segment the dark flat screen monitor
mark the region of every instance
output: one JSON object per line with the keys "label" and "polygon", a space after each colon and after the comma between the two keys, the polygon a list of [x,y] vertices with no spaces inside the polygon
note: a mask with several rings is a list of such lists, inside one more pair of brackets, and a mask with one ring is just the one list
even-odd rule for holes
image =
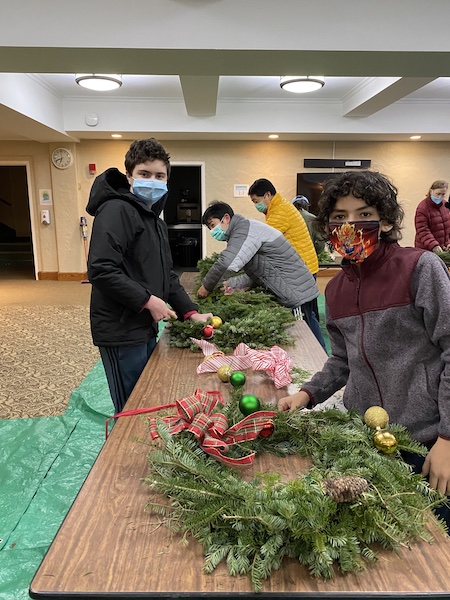
{"label": "dark flat screen monitor", "polygon": [[330,172],[311,172],[297,173],[297,195],[304,195],[310,201],[309,212],[317,214],[318,201],[323,188],[323,184],[325,181],[338,175],[340,173]]}

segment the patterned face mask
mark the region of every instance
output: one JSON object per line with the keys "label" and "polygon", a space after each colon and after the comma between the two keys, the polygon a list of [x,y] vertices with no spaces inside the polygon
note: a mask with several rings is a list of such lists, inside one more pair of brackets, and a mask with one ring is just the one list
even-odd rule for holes
{"label": "patterned face mask", "polygon": [[331,242],[336,251],[343,257],[354,263],[362,263],[378,246],[379,241],[380,223],[379,219],[370,221],[329,222],[328,226]]}

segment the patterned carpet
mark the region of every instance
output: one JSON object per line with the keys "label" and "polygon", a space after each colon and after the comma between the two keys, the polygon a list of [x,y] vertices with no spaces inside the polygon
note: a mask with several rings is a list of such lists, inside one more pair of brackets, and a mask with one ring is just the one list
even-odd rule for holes
{"label": "patterned carpet", "polygon": [[3,310],[0,322],[0,419],[52,416],[59,415],[65,412],[72,391],[80,384],[99,358],[98,350],[92,344],[89,327],[89,310],[87,306],[52,306],[9,306],[7,310]]}

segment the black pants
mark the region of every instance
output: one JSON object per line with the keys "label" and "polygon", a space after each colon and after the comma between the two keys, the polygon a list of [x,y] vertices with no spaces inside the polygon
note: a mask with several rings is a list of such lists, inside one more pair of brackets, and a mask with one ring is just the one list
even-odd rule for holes
{"label": "black pants", "polygon": [[115,408],[115,414],[122,411],[142,372],[146,364],[156,345],[156,339],[152,339],[147,343],[141,345],[133,346],[99,347],[100,353],[104,367],[112,400]]}

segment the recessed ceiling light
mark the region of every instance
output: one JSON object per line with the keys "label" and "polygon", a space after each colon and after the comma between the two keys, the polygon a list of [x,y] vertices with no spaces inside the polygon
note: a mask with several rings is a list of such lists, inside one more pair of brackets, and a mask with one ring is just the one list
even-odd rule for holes
{"label": "recessed ceiling light", "polygon": [[417,140],[421,139],[421,135],[414,135],[409,137],[411,138],[409,139],[413,140]]}
{"label": "recessed ceiling light", "polygon": [[122,135],[120,134],[111,134],[111,137],[114,138],[122,138]]}
{"label": "recessed ceiling light", "polygon": [[277,134],[272,134],[268,135],[268,138],[271,139],[278,139],[279,137],[279,135]]}

